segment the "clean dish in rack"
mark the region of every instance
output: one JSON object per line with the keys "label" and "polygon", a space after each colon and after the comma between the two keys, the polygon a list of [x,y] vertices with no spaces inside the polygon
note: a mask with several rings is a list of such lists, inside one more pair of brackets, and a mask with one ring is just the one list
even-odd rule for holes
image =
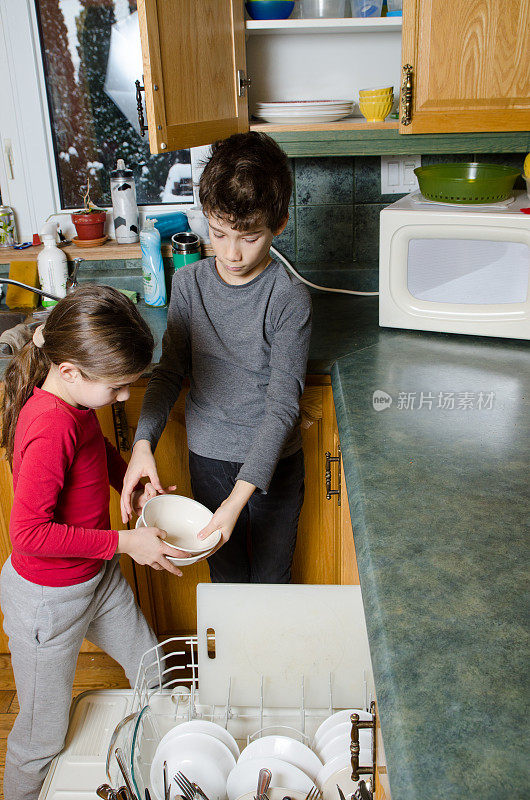
{"label": "clean dish in rack", "polygon": [[186,722],[180,723],[170,730],[162,739],[159,744],[159,747],[164,746],[166,742],[190,733],[197,733],[210,735],[222,742],[230,751],[236,760],[240,757],[240,751],[236,741],[226,729],[220,725],[207,720],[202,720],[196,719]]}
{"label": "clean dish in rack", "polygon": [[306,773],[314,782],[322,766],[322,762],[314,752],[300,741],[287,736],[272,735],[259,738],[250,743],[241,753],[238,763],[250,759],[260,759],[264,757],[274,757],[287,762],[297,767]]}
{"label": "clean dish in rack", "polygon": [[[262,757],[257,759],[240,760],[232,770],[228,777],[226,785],[226,792],[229,800],[237,800],[242,796],[252,792],[254,797],[256,791],[257,781],[260,769],[268,769],[272,772],[271,787],[285,787],[287,796],[291,796],[289,792],[303,792],[307,794],[313,786],[313,782],[306,773],[293,765],[274,757]],[[205,787],[201,786],[207,794]]]}
{"label": "clean dish in rack", "polygon": [[345,709],[335,713],[326,719],[324,721],[317,730],[314,736],[312,745],[314,750],[317,751],[321,744],[323,737],[333,728],[338,725],[348,722],[351,724],[350,718],[351,714],[355,713],[358,714],[360,721],[372,721],[372,714],[361,709]]}
{"label": "clean dish in rack", "polygon": [[[351,722],[345,722],[335,726],[323,734],[319,740],[318,747],[315,747],[315,751],[324,763],[329,759],[329,750],[326,749],[336,740],[342,741],[348,750],[351,739]],[[359,742],[361,748],[371,748],[372,734],[371,729],[361,729],[359,732]]]}
{"label": "clean dish in rack", "polygon": [[[322,792],[324,787],[328,782],[332,783],[331,779],[335,780],[336,775],[344,769],[349,769],[351,775],[351,758],[349,754],[338,756],[328,762],[323,766],[318,775],[316,784]],[[361,750],[359,754],[359,766],[365,767],[372,766],[372,761],[371,750]],[[334,799],[337,794],[335,789]]]}
{"label": "clean dish in rack", "polygon": [[172,778],[178,771],[182,771],[190,781],[199,784],[210,800],[225,800],[227,779],[236,762],[234,757],[228,747],[215,737],[201,733],[189,733],[182,736],[167,740],[158,746],[151,766],[150,775],[151,788],[158,800],[163,800],[163,765],[166,760],[168,773],[171,779],[170,792],[171,800],[180,794],[180,790]]}

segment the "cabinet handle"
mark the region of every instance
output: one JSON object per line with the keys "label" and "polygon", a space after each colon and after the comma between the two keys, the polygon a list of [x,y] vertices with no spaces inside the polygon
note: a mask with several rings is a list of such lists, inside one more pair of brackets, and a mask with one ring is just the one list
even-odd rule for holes
{"label": "cabinet handle", "polygon": [[[370,705],[370,712],[372,715],[372,720],[360,721],[357,712],[350,715],[351,729],[351,736],[350,749],[352,773],[351,778],[352,782],[357,782],[362,774],[367,774],[372,776],[371,794],[374,795],[376,770],[376,726],[375,703],[373,700]],[[359,742],[359,729],[372,729],[372,767],[359,767],[359,761],[360,747]],[[352,797],[357,798],[359,794],[355,793]]]}
{"label": "cabinet handle", "polygon": [[114,404],[113,407],[113,414],[116,437],[119,444],[119,450],[125,452],[129,451],[131,448],[131,444],[129,436],[129,427],[126,413],[125,402],[121,401]]}
{"label": "cabinet handle", "polygon": [[145,133],[148,129],[148,126],[145,125],[145,121],[143,111],[143,104],[141,92],[145,91],[145,87],[141,85],[138,79],[135,82],[136,89],[136,93],[137,109],[139,125],[140,133],[141,137],[144,137]]}
{"label": "cabinet handle", "polygon": [[403,82],[401,88],[401,101],[403,116],[402,114],[401,123],[405,126],[411,124],[412,108],[413,73],[413,67],[409,64],[407,64],[402,67],[404,74]]}
{"label": "cabinet handle", "polygon": [[[337,456],[331,456],[331,454],[328,450],[325,455],[325,470],[326,492],[326,499],[330,500],[333,495],[337,495],[338,502],[338,506],[341,507],[341,471],[340,467],[341,457],[341,451],[339,446]],[[338,465],[338,489],[331,489],[332,476],[331,475],[331,463],[335,461]]]}

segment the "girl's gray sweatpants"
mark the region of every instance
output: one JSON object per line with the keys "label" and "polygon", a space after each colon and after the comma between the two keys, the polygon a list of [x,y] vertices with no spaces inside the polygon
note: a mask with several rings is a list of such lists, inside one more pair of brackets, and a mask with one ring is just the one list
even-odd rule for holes
{"label": "girl's gray sweatpants", "polygon": [[4,617],[4,629],[8,638],[20,710],[8,739],[4,783],[4,797],[9,800],[36,800],[52,759],[63,747],[68,725],[74,675],[79,652],[84,637],[101,648],[122,665],[130,683],[133,687],[142,654],[157,644],[156,638],[136,603],[132,591],[119,568],[119,557],[115,557],[104,564],[95,577],[83,583],[65,587],[46,587],[27,581],[15,571],[9,558],[4,565],[0,579],[0,601]]}

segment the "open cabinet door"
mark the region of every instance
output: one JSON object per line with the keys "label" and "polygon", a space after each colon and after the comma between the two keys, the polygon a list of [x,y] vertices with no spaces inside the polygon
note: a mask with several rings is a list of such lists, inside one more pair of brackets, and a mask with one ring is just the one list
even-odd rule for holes
{"label": "open cabinet door", "polygon": [[402,66],[412,66],[411,85],[410,122],[404,125],[406,93],[404,85],[401,92],[400,133],[420,133],[522,131],[530,129],[530,0],[408,0],[403,3]]}
{"label": "open cabinet door", "polygon": [[248,112],[246,91],[240,97],[238,71],[245,73],[244,21],[242,0],[138,0],[138,8],[143,61],[145,96],[151,153],[161,153],[209,143],[237,132],[248,130]]}

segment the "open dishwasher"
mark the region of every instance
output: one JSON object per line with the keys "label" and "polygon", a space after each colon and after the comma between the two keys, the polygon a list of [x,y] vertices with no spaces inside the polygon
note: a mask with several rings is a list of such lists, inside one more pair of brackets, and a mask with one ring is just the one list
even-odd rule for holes
{"label": "open dishwasher", "polygon": [[[115,756],[116,747],[122,750],[139,800],[144,800],[145,787],[150,788],[153,800],[161,799],[160,788],[151,782],[151,767],[159,741],[176,725],[196,719],[211,721],[223,726],[235,738],[240,750],[258,737],[274,734],[288,735],[310,746],[315,732],[324,720],[341,709],[364,709],[371,726],[370,764],[361,762],[358,772],[366,778],[375,768],[375,722],[373,716],[374,687],[360,586],[339,586],[224,584],[200,584],[197,588],[197,636],[171,637],[143,655],[134,689],[86,691],[73,703],[65,749],[52,763],[39,800],[83,800],[96,797],[95,789],[105,781],[116,787],[123,784]],[[341,786],[346,796],[356,789],[350,769],[342,770]],[[336,785],[332,794],[324,791],[324,800],[337,800]],[[172,779],[171,799],[181,792]]]}

